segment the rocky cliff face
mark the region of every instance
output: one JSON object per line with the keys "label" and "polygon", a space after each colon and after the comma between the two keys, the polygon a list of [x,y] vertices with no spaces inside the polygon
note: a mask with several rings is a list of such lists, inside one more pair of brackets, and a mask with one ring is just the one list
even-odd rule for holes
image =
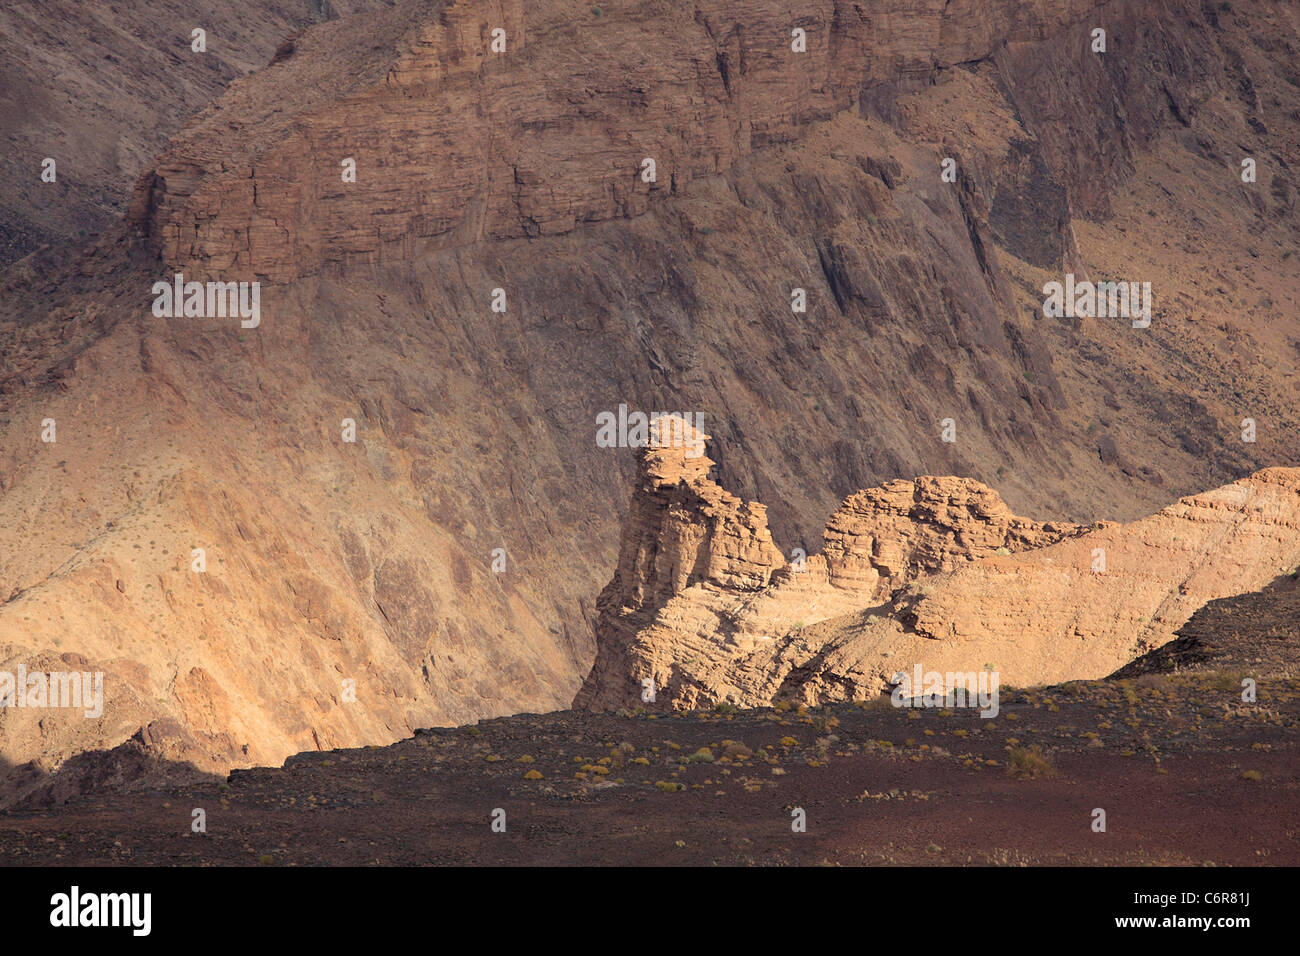
{"label": "rocky cliff face", "polygon": [[[662,709],[690,709],[724,703],[756,707],[784,699],[811,704],[871,697],[889,688],[899,670],[967,674],[993,669],[1002,682],[1019,686],[1103,677],[1134,656],[1168,642],[1197,609],[1217,598],[1261,588],[1279,574],[1300,567],[1300,469],[1268,469],[1223,488],[1181,500],[1150,517],[1127,525],[1103,523],[1090,527],[1027,521],[1012,515],[994,491],[964,478],[921,478],[851,495],[829,521],[823,554],[770,574],[770,585],[757,576],[733,580],[677,575],[667,587],[657,581],[654,605],[626,599],[644,592],[645,569],[628,556],[653,551],[662,565],[675,566],[695,553],[681,544],[706,538],[711,528],[742,522],[753,537],[767,541],[766,527],[753,528],[754,506],[744,504],[697,475],[687,478],[655,457],[641,466],[655,484],[641,483],[631,509],[639,521],[625,529],[623,559],[599,606],[596,662],[574,704],[600,710],[647,705]],[[654,533],[671,511],[672,534]],[[654,700],[642,694],[647,679],[654,683]]]}
{"label": "rocky cliff face", "polygon": [[[660,419],[650,435],[650,444],[639,452],[641,481],[632,502],[613,580],[602,593],[597,606],[640,610],[657,606],[696,582],[741,590],[765,587],[773,571],[784,564],[768,530],[765,506],[731,496],[707,477],[714,462],[701,453],[708,436],[680,418]],[[679,430],[686,444],[670,445],[663,435]]]}
{"label": "rocky cliff face", "polygon": [[[598,600],[597,658],[575,701],[575,707],[627,707],[643,692],[646,678],[654,682],[658,706],[695,707],[721,702],[750,705],[770,703],[819,648],[804,637],[806,626],[882,604],[914,582],[943,574],[990,555],[1046,546],[1087,530],[1067,523],[1040,523],[1015,516],[993,490],[971,479],[923,477],[853,494],[830,516],[821,553],[808,556],[797,549],[788,563],[773,544],[762,505],[730,495],[706,476],[712,462],[706,457],[687,458],[685,448],[649,448],[641,453],[640,478],[633,496],[615,575]],[[835,681],[837,675],[820,675],[820,682]]]}
{"label": "rocky cliff face", "polygon": [[1001,551],[1018,551],[1050,544],[1082,529],[1065,522],[1041,523],[1015,516],[994,490],[969,479],[922,477],[912,480],[898,480],[850,495],[830,518],[823,540],[827,579],[833,586],[863,591],[880,598],[922,575],[952,570],[972,559]]}
{"label": "rocky cliff face", "polygon": [[[152,251],[166,262],[204,272],[250,271],[278,281],[317,272],[328,263],[398,260],[482,238],[503,239],[565,234],[584,223],[634,216],[701,179],[729,173],[758,149],[795,140],[811,125],[846,111],[863,97],[887,110],[897,92],[930,84],[939,70],[991,60],[1009,42],[1057,46],[1070,66],[1085,65],[1089,78],[1008,69],[1007,83],[1056,87],[1062,97],[1087,85],[1131,113],[1124,135],[1095,161],[1057,160],[1053,173],[1064,178],[1086,167],[1080,199],[1086,208],[1100,207],[1116,167],[1161,124],[1170,109],[1153,92],[1207,48],[1162,28],[1126,39],[1153,69],[1137,88],[1123,89],[1086,49],[1095,3],[965,0],[945,5],[898,0],[871,6],[815,0],[795,15],[774,2],[703,2],[671,30],[676,4],[617,3],[596,12],[570,4],[537,5],[527,15],[520,0],[426,0],[310,31],[251,84],[241,84],[181,134],[138,187],[128,221]],[[339,160],[357,158],[360,189],[340,185]],[[1047,211],[1063,229],[1069,216],[1064,190]],[[792,29],[805,32],[807,52],[793,52]],[[645,157],[655,161],[654,182],[640,176]],[[502,54],[491,51],[493,30],[504,30]],[[1067,119],[1057,132],[1063,139],[1076,131]],[[1118,4],[1108,18],[1134,15]],[[286,103],[282,89],[303,90]]]}
{"label": "rocky cliff face", "polygon": [[[1296,21],[1286,4],[814,1],[795,14],[775,3],[404,2],[320,25],[277,47],[268,66],[236,81],[182,130],[139,178],[122,229],[96,244],[55,246],[15,263],[0,277],[0,663],[56,656],[108,674],[105,717],[97,722],[0,716],[0,757],[43,769],[138,736],[176,760],[216,768],[278,761],[288,752],[387,741],[429,724],[568,705],[595,657],[594,599],[620,558],[634,456],[594,441],[597,416],[623,405],[703,414],[721,486],[767,504],[771,536],[814,553],[827,517],[850,492],[914,475],[958,475],[994,488],[1015,510],[1078,522],[1143,515],[1178,496],[1296,458]],[[976,487],[885,486],[847,524],[828,590],[781,567],[760,510],[698,482],[660,484],[686,518],[645,526],[646,541],[674,540],[678,563],[641,549],[619,589],[646,613],[695,589],[776,583],[808,604],[790,624],[962,560],[968,547],[1014,550],[1073,533],[1015,520]],[[1042,285],[1065,271],[1153,282],[1156,304],[1151,327],[1042,315]],[[152,285],[181,271],[191,281],[261,282],[260,321],[154,317]],[[703,604],[699,634],[737,630]],[[698,495],[717,494],[708,531],[700,531]],[[1243,149],[1259,160],[1259,182],[1239,177]],[[968,544],[926,510],[951,510]],[[1091,30],[1105,27],[1105,55],[1089,50]],[[43,421],[57,422],[57,443],[41,442]],[[1257,441],[1245,443],[1240,422],[1257,423]]]}
{"label": "rocky cliff face", "polygon": [[1150,674],[1173,674],[1203,671],[1236,677],[1237,686],[1247,676],[1260,685],[1264,677],[1292,678],[1300,667],[1300,573],[1282,574],[1263,590],[1211,601],[1201,608],[1178,630],[1176,639],[1142,655],[1110,675],[1110,679],[1131,679]]}
{"label": "rocky cliff face", "polygon": [[[0,201],[0,263],[8,264],[46,243],[61,243],[94,233],[113,231],[126,210],[137,178],[179,129],[236,78],[265,66],[286,38],[322,20],[392,5],[391,0],[245,0],[239,3],[177,3],[166,0],[138,0],[121,4],[85,3],[75,0],[8,3],[0,12],[0,58],[5,64],[4,84],[0,86],[0,129],[8,139],[0,160],[0,173],[8,185]],[[42,179],[46,158],[55,160],[54,180]],[[195,29],[204,30],[204,51],[193,50]]]}

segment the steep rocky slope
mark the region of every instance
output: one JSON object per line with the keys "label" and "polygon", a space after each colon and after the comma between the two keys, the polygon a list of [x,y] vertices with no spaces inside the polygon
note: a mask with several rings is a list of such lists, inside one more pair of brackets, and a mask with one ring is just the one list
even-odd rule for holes
{"label": "steep rocky slope", "polygon": [[[102,720],[0,714],[0,757],[46,769],[87,748],[111,748],[136,735],[169,756],[212,768],[276,762],[294,750],[391,741],[422,725],[567,706],[593,662],[594,597],[609,580],[636,465],[630,450],[596,444],[596,415],[620,407],[698,412],[715,440],[719,484],[767,505],[773,539],[812,552],[834,507],[851,491],[921,474],[957,474],[996,489],[1015,511],[1077,522],[1130,518],[1271,464],[1296,464],[1297,228],[1290,171],[1298,162],[1297,12],[1284,3],[1063,3],[1034,0],[898,0],[868,5],[816,0],[794,14],[778,3],[604,3],[406,2],[309,29],[195,117],[138,180],[123,227],[94,245],[57,245],[10,266],[0,287],[0,663],[74,661],[109,674]],[[1153,282],[1153,324],[1044,318],[1041,287],[1066,272]],[[260,321],[153,317],[151,287],[179,271],[189,280],[261,281]],[[1007,550],[1059,531],[1007,517]],[[966,485],[936,490],[991,513],[989,492]],[[909,574],[887,560],[843,569],[850,576]],[[1242,151],[1259,159],[1259,182],[1239,182]],[[735,573],[764,573],[771,549],[748,539],[760,555]],[[892,513],[901,485],[860,506]],[[942,560],[943,545],[920,538],[917,561]],[[1088,49],[1096,25],[1108,30],[1106,54]],[[807,53],[790,51],[794,27],[807,31]],[[806,290],[808,312],[791,312],[792,289]],[[956,183],[939,178],[944,157],[957,159]],[[1257,442],[1240,440],[1245,416],[1257,422]],[[40,441],[45,419],[57,421],[57,443]],[[357,160],[356,183],[340,177],[345,158]],[[489,48],[496,28],[506,30],[506,53]]]}
{"label": "steep rocky slope", "polygon": [[1294,677],[1300,669],[1300,576],[1295,571],[1279,578],[1260,591],[1214,600],[1200,609],[1178,630],[1176,639],[1131,661],[1110,676],[1115,679],[1135,678],[1147,674],[1170,674],[1204,672],[1220,672],[1253,677],[1257,682],[1264,677]]}
{"label": "steep rocky slope", "polygon": [[[239,4],[206,0],[133,0],[123,3],[68,0],[17,0],[0,7],[0,62],[5,63],[0,88],[0,136],[7,140],[0,158],[0,172],[7,186],[0,200],[0,263],[9,263],[47,242],[59,242],[113,228],[126,209],[135,180],[178,129],[234,79],[266,65],[282,42],[308,25],[341,15],[391,5],[392,0],[242,0]],[[194,29],[205,30],[205,51],[192,49]],[[45,159],[55,159],[53,182],[41,178]]]}
{"label": "steep rocky slope", "polygon": [[[1024,686],[1102,677],[1147,648],[1163,645],[1207,601],[1261,587],[1282,571],[1300,567],[1300,469],[1267,469],[1220,489],[1181,500],[1150,517],[1128,524],[1100,523],[1091,528],[1028,521],[1013,516],[994,491],[966,478],[923,478],[851,495],[828,523],[823,554],[787,565],[771,542],[762,507],[728,495],[706,477],[708,459],[685,462],[681,448],[647,451],[615,575],[598,602],[597,659],[575,701],[575,707],[614,709],[649,704],[662,710],[706,707],[721,703],[759,707],[784,698],[810,704],[869,698],[894,685],[897,671],[969,674],[992,669],[1003,683]],[[654,698],[642,692],[653,681]]]}

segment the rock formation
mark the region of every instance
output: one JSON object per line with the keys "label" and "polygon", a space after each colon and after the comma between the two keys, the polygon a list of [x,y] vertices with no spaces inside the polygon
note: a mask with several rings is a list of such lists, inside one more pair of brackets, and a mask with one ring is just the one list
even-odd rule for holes
{"label": "rock formation", "polygon": [[[640,483],[632,501],[613,581],[602,593],[597,607],[641,609],[659,605],[691,585],[701,583],[744,591],[763,587],[783,561],[767,527],[766,508],[760,503],[745,503],[707,478],[713,462],[701,453],[708,436],[680,418],[660,419],[653,425],[648,445],[640,451]],[[667,432],[679,431],[685,444],[668,444]]]}
{"label": "rock formation", "polygon": [[[890,687],[894,673],[922,670],[966,674],[991,669],[1007,684],[1023,685],[1102,677],[1144,651],[1167,643],[1196,610],[1211,600],[1261,587],[1280,572],[1300,567],[1300,469],[1268,469],[1219,489],[1181,500],[1150,517],[1129,524],[1101,523],[1091,527],[1031,521],[1012,515],[995,491],[968,479],[927,477],[852,494],[828,522],[823,554],[809,557],[800,569],[779,560],[757,505],[741,502],[704,477],[707,458],[683,467],[678,450],[645,452],[618,568],[598,603],[597,661],[575,700],[575,707],[612,709],[646,704],[663,709],[689,709],[723,703],[756,707],[784,698],[810,704],[870,697]],[[744,574],[690,573],[690,569],[713,567],[717,551],[743,561]],[[641,694],[647,680],[654,682],[654,700]]]}
{"label": "rock formation", "polygon": [[833,586],[866,591],[872,600],[886,597],[895,589],[923,575],[949,571],[977,557],[1002,551],[1017,551],[1044,546],[1081,530],[1076,525],[1060,522],[1040,523],[1015,516],[995,491],[975,481],[960,478],[922,477],[912,480],[896,480],[849,496],[830,518],[823,540],[827,579]]}

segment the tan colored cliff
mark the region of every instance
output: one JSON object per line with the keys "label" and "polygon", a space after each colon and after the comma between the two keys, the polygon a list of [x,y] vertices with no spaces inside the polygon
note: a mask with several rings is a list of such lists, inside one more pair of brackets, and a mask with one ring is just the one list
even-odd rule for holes
{"label": "tan colored cliff", "polygon": [[702,454],[707,435],[679,417],[660,419],[651,425],[649,445],[639,451],[641,483],[631,505],[614,579],[601,595],[599,605],[638,609],[657,605],[695,583],[702,583],[741,590],[762,588],[784,561],[772,542],[763,505],[741,501],[707,478],[713,462]]}
{"label": "tan colored cliff", "polygon": [[1081,530],[1068,522],[1041,523],[1015,516],[994,490],[972,480],[947,477],[920,477],[913,480],[898,480],[849,496],[829,520],[823,539],[827,578],[833,586],[867,591],[874,598],[884,598],[895,588],[922,575],[952,570],[973,559],[1002,550],[1019,551],[1046,545]]}
{"label": "tan colored cliff", "polygon": [[[674,566],[683,552],[677,543],[698,539],[720,524],[716,501],[725,501],[724,525],[740,521],[758,538],[767,534],[749,523],[754,510],[694,473],[688,478],[656,459],[641,466],[654,492],[644,482],[633,495],[637,523],[624,530],[624,558],[599,607],[597,660],[574,705],[602,709],[648,705],[663,709],[689,709],[723,702],[756,707],[783,698],[809,703],[868,698],[888,688],[898,671],[997,672],[1001,682],[1018,686],[1103,677],[1139,655],[1169,641],[1197,609],[1216,598],[1256,590],[1300,564],[1300,469],[1268,469],[1219,489],[1180,500],[1150,517],[1128,524],[1105,523],[1090,527],[1031,521],[1013,516],[994,491],[969,479],[926,477],[853,494],[832,517],[826,532],[824,554],[809,557],[802,572],[784,567],[768,586],[680,576],[654,589],[655,605],[628,604],[623,597],[640,592],[640,568],[626,562],[629,541]],[[671,511],[671,536],[651,532],[666,507]],[[655,684],[653,704],[642,694],[647,678]]]}

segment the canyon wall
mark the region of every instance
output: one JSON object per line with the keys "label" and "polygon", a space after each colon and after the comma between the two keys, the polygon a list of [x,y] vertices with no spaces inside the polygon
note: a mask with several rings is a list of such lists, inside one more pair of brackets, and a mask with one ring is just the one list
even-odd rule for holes
{"label": "canyon wall", "polygon": [[[797,546],[817,560],[839,560],[840,599],[958,559],[944,525],[926,530],[925,509],[953,507],[987,525],[970,546],[1016,551],[1101,519],[1129,520],[1271,465],[1298,464],[1295,398],[1300,278],[1284,254],[1295,246],[1296,12],[1284,3],[401,3],[318,25],[277,43],[267,66],[231,84],[174,137],[138,180],[119,228],[92,244],[51,244],[0,274],[0,669],[58,663],[106,673],[105,715],[96,721],[62,714],[0,713],[0,754],[27,782],[87,751],[135,739],[168,759],[219,772],[300,750],[388,742],[420,726],[567,707],[596,659],[597,597],[620,559],[634,451],[595,443],[597,415],[627,406],[696,412],[713,438],[714,482],[763,503],[695,543],[690,566],[659,567],[642,589],[648,605],[684,582],[729,586],[784,574]],[[1040,288],[1063,273],[1150,281],[1157,292],[1150,329],[1121,319],[1047,319]],[[186,279],[261,283],[261,320],[154,317],[152,285],[183,271]],[[853,492],[878,486],[842,518],[882,523],[880,554],[845,536],[816,556],[829,515]],[[1259,182],[1240,181],[1243,150],[1259,159]],[[1091,30],[1104,27],[1106,54],[1092,53]],[[806,53],[791,51],[791,30],[806,30]],[[1257,423],[1257,441],[1241,441],[1243,417]],[[505,29],[505,53],[492,53],[492,30]]]}

